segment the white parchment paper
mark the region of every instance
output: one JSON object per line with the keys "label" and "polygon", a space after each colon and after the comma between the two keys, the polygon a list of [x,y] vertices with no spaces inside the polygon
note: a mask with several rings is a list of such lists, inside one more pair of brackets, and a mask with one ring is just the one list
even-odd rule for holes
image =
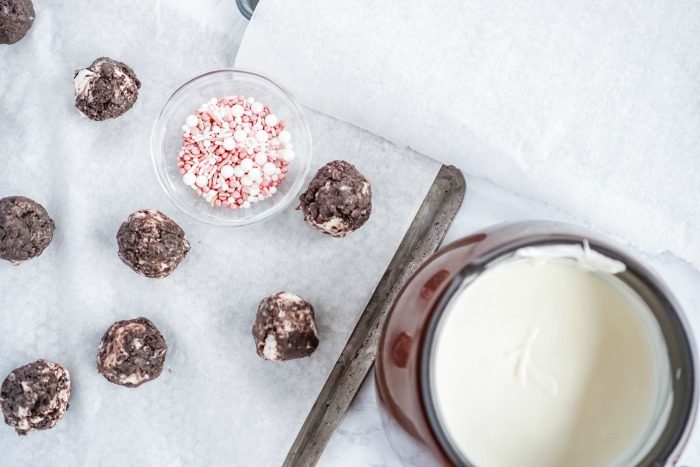
{"label": "white parchment paper", "polygon": [[[44,205],[57,224],[55,239],[41,257],[16,267],[0,261],[0,378],[18,366],[40,358],[58,361],[70,371],[74,388],[69,411],[54,429],[19,438],[12,429],[0,423],[0,464],[58,466],[191,465],[279,465],[436,174],[439,165],[345,123],[308,111],[314,142],[313,171],[327,161],[340,158],[353,162],[372,181],[374,209],[369,224],[344,240],[329,238],[304,225],[301,214],[291,209],[263,224],[233,230],[200,224],[177,211],[162,193],[151,165],[148,145],[151,126],[163,102],[178,85],[198,73],[230,65],[241,30],[234,2],[202,1],[183,6],[185,2],[89,1],[53,2],[36,0],[37,20],[30,34],[16,46],[0,46],[0,196],[27,195]],[[165,370],[159,379],[134,390],[112,385],[96,372],[94,360],[101,335],[113,321],[141,316],[152,318],[170,344]],[[277,364],[262,361],[255,353],[251,331],[257,304],[262,297],[280,290],[294,291],[310,300],[316,307],[321,344],[311,358]],[[136,274],[117,258],[115,236],[120,223],[139,208],[159,208],[182,225],[192,246],[190,254],[170,277],[156,281]],[[72,73],[103,54],[133,66],[143,85],[135,107],[119,119],[99,123],[83,118],[73,107]]]}
{"label": "white parchment paper", "polygon": [[237,66],[258,68],[296,90],[306,104],[442,161],[452,163],[471,174],[489,179],[508,190],[564,209],[575,216],[650,252],[669,251],[700,267],[700,3],[694,0],[673,1],[631,0],[608,2],[532,0],[375,1],[265,0],[260,3],[247,30],[237,60]]}

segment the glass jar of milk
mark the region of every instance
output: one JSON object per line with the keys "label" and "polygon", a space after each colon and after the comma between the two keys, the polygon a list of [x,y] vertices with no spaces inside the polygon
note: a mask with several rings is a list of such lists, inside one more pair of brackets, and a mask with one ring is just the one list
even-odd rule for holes
{"label": "glass jar of milk", "polygon": [[574,226],[544,222],[531,222],[502,226],[465,238],[441,250],[421,267],[398,296],[384,327],[377,357],[377,387],[384,423],[393,446],[406,465],[450,465],[488,467],[568,467],[669,465],[677,458],[689,434],[697,405],[696,358],[689,329],[679,307],[663,283],[639,262],[619,248]]}

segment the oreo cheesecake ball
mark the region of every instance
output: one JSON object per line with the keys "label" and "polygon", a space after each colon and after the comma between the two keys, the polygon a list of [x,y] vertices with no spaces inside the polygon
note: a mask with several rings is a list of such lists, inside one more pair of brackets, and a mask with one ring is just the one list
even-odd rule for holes
{"label": "oreo cheesecake ball", "polygon": [[120,227],[117,233],[118,253],[121,260],[135,271],[150,278],[162,278],[168,276],[180,263],[189,252],[190,246],[183,230],[171,219],[157,210],[145,209],[132,213]]}
{"label": "oreo cheesecake ball", "polygon": [[23,38],[32,26],[35,18],[35,11],[31,0],[0,0],[0,44],[14,44]]}
{"label": "oreo cheesecake ball", "polygon": [[75,71],[74,77],[75,99],[75,107],[89,118],[96,121],[100,121],[119,117],[130,109],[136,101],[141,84],[133,70],[126,64],[106,57],[102,57],[95,60],[89,67]]}
{"label": "oreo cheesecake ball", "polygon": [[309,302],[294,294],[287,292],[280,292],[262,300],[259,305],[254,325],[252,330],[257,354],[264,359],[272,361],[281,361],[309,356],[314,352],[320,342],[316,326],[313,306]]}
{"label": "oreo cheesecake ball", "polygon": [[0,199],[0,258],[16,264],[39,256],[52,241],[55,228],[55,224],[43,206],[28,198],[19,196],[13,196]]}
{"label": "oreo cheesecake ball", "polygon": [[42,360],[38,360],[13,370],[7,377],[0,388],[0,402],[5,422],[16,430],[17,434],[24,435],[36,430],[44,430],[52,428],[58,423],[69,406],[69,400],[71,393],[71,385],[69,373],[59,364]]}
{"label": "oreo cheesecake ball", "polygon": [[167,351],[167,344],[161,333],[150,320],[141,317],[135,319],[119,321],[111,325],[102,337],[97,356],[97,370],[110,382],[119,385],[134,388],[159,377],[163,368]]}
{"label": "oreo cheesecake ball", "polygon": [[305,192],[301,194],[299,208],[303,213],[305,220],[315,228],[334,237],[343,237],[361,227],[370,217],[372,205],[372,195],[370,183],[353,165],[345,161],[336,160],[324,165],[314,176]]}

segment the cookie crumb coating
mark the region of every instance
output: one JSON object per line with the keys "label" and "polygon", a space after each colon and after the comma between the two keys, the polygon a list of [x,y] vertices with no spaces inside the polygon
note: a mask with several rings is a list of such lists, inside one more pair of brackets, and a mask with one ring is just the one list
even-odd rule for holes
{"label": "cookie crumb coating", "polygon": [[168,346],[163,336],[153,323],[146,318],[141,317],[135,319],[119,321],[111,325],[102,337],[97,356],[97,369],[107,380],[115,384],[133,388],[159,377],[163,369]]}
{"label": "cookie crumb coating", "polygon": [[161,278],[166,277],[174,271],[190,250],[190,245],[183,230],[171,219],[161,212],[149,208],[132,213],[120,227],[117,234],[118,254],[121,260],[136,272],[151,278]]}
{"label": "cookie crumb coating", "polygon": [[336,160],[329,163],[320,168],[309,184],[308,188],[300,197],[299,209],[303,212],[305,220],[315,228],[334,237],[343,237],[363,226],[369,218],[372,210],[372,194],[370,182],[351,164],[345,161]]}
{"label": "cookie crumb coating", "polygon": [[32,27],[36,14],[31,0],[0,0],[0,44],[12,44],[16,43],[22,39]]}
{"label": "cookie crumb coating", "polygon": [[99,57],[87,68],[76,70],[74,75],[75,103],[76,108],[91,120],[99,121],[116,118],[127,112],[136,102],[141,84],[133,70],[127,64],[105,57]]}
{"label": "cookie crumb coating", "polygon": [[14,428],[19,435],[24,435],[37,430],[46,430],[52,428],[58,423],[69,406],[69,400],[71,393],[71,383],[68,371],[59,364],[40,359],[15,369],[7,377],[0,388],[0,405],[6,423]]}
{"label": "cookie crumb coating", "polygon": [[0,258],[17,264],[39,256],[52,241],[55,228],[55,224],[43,206],[28,198],[20,196],[13,196],[0,199]]}
{"label": "cookie crumb coating", "polygon": [[282,361],[310,356],[317,349],[319,342],[319,337],[315,321],[314,308],[309,302],[294,294],[287,292],[280,292],[262,300],[259,305],[252,332],[255,342],[257,354],[264,359],[272,361]]}

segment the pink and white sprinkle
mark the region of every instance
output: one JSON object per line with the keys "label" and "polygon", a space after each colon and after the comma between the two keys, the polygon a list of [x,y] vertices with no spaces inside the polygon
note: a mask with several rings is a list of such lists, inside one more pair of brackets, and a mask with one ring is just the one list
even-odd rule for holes
{"label": "pink and white sprinkle", "polygon": [[290,133],[285,128],[285,124],[265,105],[252,98],[238,95],[212,99],[203,105],[193,114],[188,116],[183,127],[183,140],[177,159],[183,182],[194,190],[213,206],[221,206],[233,209],[248,208],[254,203],[273,196],[286,177],[289,164],[295,157]]}

